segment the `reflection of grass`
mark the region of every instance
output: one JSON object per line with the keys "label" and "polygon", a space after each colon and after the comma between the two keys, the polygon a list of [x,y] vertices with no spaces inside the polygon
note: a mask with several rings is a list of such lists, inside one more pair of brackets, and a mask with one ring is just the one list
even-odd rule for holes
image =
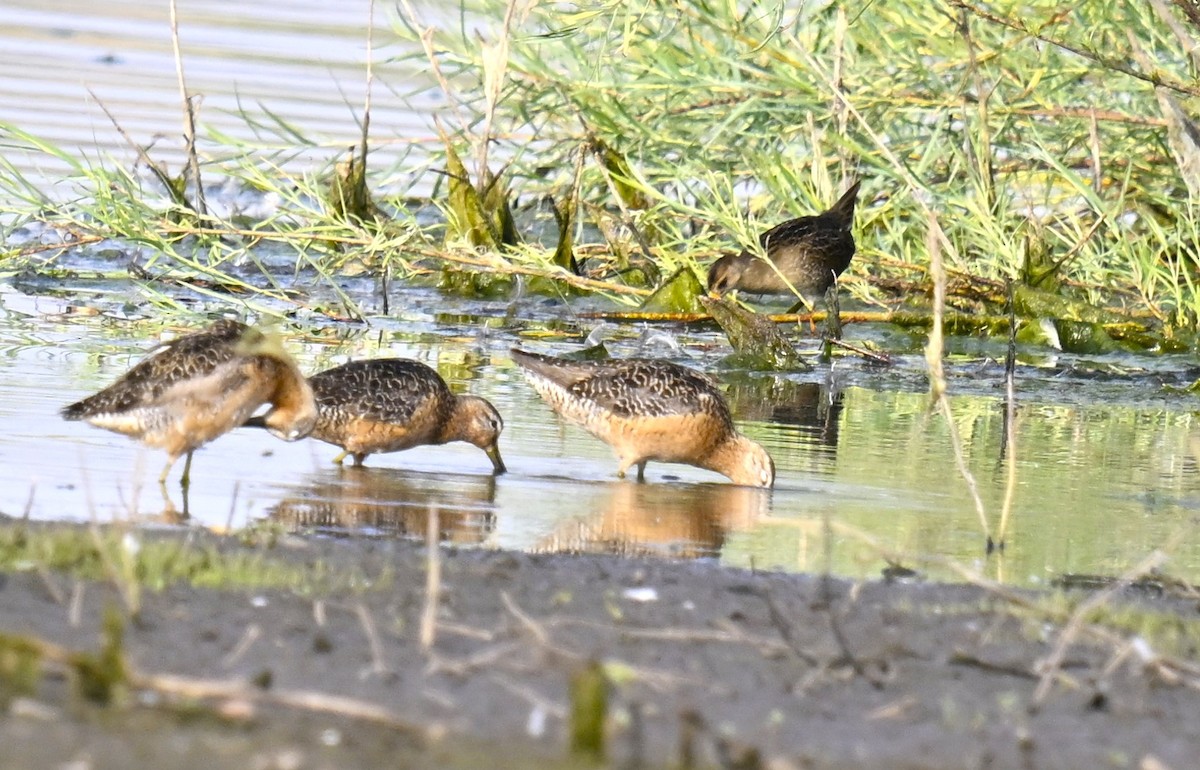
{"label": "reflection of grass", "polygon": [[[1038,585],[1064,573],[1117,574],[1182,531],[1194,531],[1194,415],[1188,412],[1109,405],[1076,406],[1026,403],[1021,409],[1014,511],[1007,552],[995,567],[995,579],[1019,585]],[[872,533],[892,544],[908,560],[936,553],[969,563],[983,555],[973,504],[956,470],[943,421],[927,416],[927,394],[847,388],[840,417],[837,462],[825,472],[834,486],[826,500],[821,494],[777,502],[771,522],[731,537],[722,555],[731,564],[812,572],[826,569],[819,517],[827,510],[836,520]],[[954,395],[954,418],[965,447],[965,461],[977,479],[988,512],[999,511],[1007,482],[1008,465],[997,461],[1003,432],[1003,403],[997,398]],[[835,544],[833,574],[877,578],[885,561],[844,537]],[[1191,582],[1200,582],[1200,543],[1189,536],[1171,549],[1170,574]],[[904,490],[897,497],[880,498],[875,491]],[[954,574],[933,569],[934,579],[954,579]],[[770,434],[750,428],[752,437],[769,440]]]}

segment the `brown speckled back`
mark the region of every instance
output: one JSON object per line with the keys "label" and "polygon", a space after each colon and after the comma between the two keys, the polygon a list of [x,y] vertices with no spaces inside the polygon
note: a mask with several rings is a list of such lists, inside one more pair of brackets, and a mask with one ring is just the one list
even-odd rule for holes
{"label": "brown speckled back", "polygon": [[311,388],[277,338],[234,321],[222,320],[201,331],[159,346],[111,386],[62,410],[65,420],[84,420],[95,426],[124,434],[167,452],[168,462],[158,480],[163,484],[178,457],[188,455],[181,481],[185,489],[188,485],[193,451],[245,422],[263,403],[272,405],[262,423],[274,435],[290,442],[309,434],[318,414]]}
{"label": "brown speckled back", "polygon": [[611,446],[619,459],[618,476],[623,476],[630,467],[637,465],[639,479],[643,478],[645,465],[649,460],[686,463],[722,473],[739,484],[768,487],[774,483],[774,463],[763,448],[737,432],[723,396],[712,381],[699,372],[665,361],[638,359],[603,361],[573,361],[512,349],[513,361],[526,370],[527,378],[546,402],[562,417],[577,424]]}
{"label": "brown speckled back", "polygon": [[482,398],[455,395],[435,370],[417,361],[397,358],[385,358],[351,362],[319,373],[310,378],[319,413],[313,437],[344,448],[343,456],[350,454],[359,465],[368,454],[398,451],[422,445],[466,441],[484,450],[492,461],[495,472],[502,473],[505,467],[499,453],[498,439],[504,423],[493,406]]}
{"label": "brown speckled back", "polygon": [[513,349],[513,359],[525,369],[557,385],[573,398],[592,403],[621,417],[657,417],[683,415],[704,412],[732,425],[728,409],[720,392],[711,380],[701,373],[670,362],[647,359],[632,359],[601,361],[572,361]]}
{"label": "brown speckled back", "polygon": [[235,347],[249,327],[237,321],[223,319],[217,321],[202,331],[183,336],[156,347],[146,357],[110,386],[91,396],[63,408],[62,415],[67,420],[84,420],[99,416],[125,413],[154,404],[166,391],[182,382],[210,374],[221,364],[232,360],[236,355]]}
{"label": "brown speckled back", "polygon": [[452,408],[455,396],[437,372],[423,363],[407,359],[387,358],[351,362],[316,374],[309,378],[320,411],[319,426],[325,426],[332,422],[361,418],[384,422],[407,423],[432,400],[434,412],[447,415]]}
{"label": "brown speckled back", "polygon": [[821,295],[850,264],[856,249],[851,230],[860,181],[856,181],[830,209],[815,216],[804,216],[787,221],[770,229],[760,236],[760,246],[773,263],[774,267],[755,253],[748,251],[722,257],[709,268],[708,289],[721,293],[734,290],[765,294],[787,294],[791,291],[778,273],[783,274],[796,290],[805,295]]}

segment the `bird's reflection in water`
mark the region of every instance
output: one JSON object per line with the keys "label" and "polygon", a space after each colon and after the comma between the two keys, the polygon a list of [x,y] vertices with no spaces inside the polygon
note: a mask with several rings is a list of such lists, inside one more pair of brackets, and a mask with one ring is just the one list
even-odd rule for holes
{"label": "bird's reflection in water", "polygon": [[321,471],[307,490],[284,499],[269,511],[270,518],[295,531],[338,535],[425,538],[431,511],[437,508],[440,542],[477,545],[495,528],[494,500],[496,479],[490,475],[453,475],[424,473],[384,468],[348,467]]}
{"label": "bird's reflection in water", "polygon": [[769,512],[771,492],[763,489],[725,484],[680,485],[665,483],[652,484],[623,481],[611,483],[609,497],[600,499],[603,510],[593,515],[570,518],[535,544],[532,550],[546,552],[582,552],[678,558],[701,558],[718,556],[729,532],[748,529]]}
{"label": "bird's reflection in water", "polygon": [[837,384],[810,382],[800,382],[778,377],[760,376],[734,380],[726,393],[735,417],[738,421],[753,421],[795,426],[808,441],[822,448],[831,459],[837,455],[839,421],[843,406],[843,394]]}

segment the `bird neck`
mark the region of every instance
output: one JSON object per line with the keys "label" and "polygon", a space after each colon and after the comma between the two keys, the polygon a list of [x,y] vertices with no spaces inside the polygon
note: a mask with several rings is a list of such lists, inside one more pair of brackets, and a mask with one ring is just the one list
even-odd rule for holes
{"label": "bird neck", "polygon": [[267,422],[276,426],[305,422],[316,417],[316,407],[314,395],[310,385],[293,361],[289,358],[285,360],[275,359],[277,373],[274,389],[269,400],[272,408],[267,417]]}
{"label": "bird neck", "polygon": [[756,486],[760,485],[757,479],[751,479],[746,462],[747,455],[754,453],[758,446],[751,440],[737,432],[731,432],[729,436],[714,449],[707,457],[703,467],[726,476],[736,483]]}
{"label": "bird neck", "polygon": [[438,432],[436,443],[443,444],[458,441],[465,441],[469,443],[478,443],[473,430],[475,405],[471,396],[455,396],[451,407]]}

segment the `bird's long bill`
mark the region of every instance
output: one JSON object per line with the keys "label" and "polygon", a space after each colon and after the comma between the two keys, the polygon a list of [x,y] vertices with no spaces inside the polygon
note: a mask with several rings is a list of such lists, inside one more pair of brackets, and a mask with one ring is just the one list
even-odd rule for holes
{"label": "bird's long bill", "polygon": [[507,470],[499,451],[498,443],[496,443],[486,449],[485,451],[487,455],[492,462],[494,469],[494,475],[504,474]]}

